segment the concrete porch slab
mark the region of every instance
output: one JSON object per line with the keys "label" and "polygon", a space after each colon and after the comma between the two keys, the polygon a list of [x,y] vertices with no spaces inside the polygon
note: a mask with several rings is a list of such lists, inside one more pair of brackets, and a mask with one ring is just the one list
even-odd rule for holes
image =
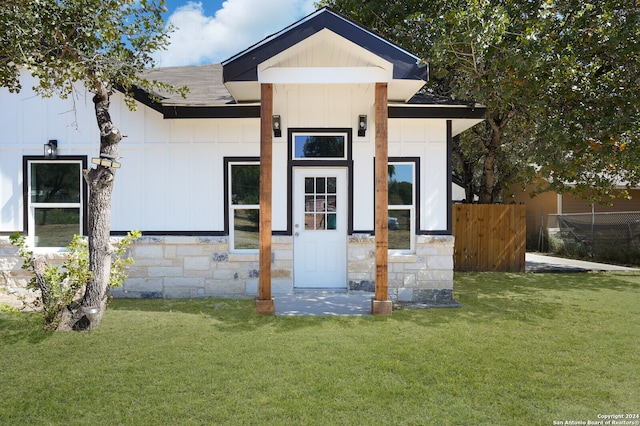
{"label": "concrete porch slab", "polygon": [[275,316],[334,316],[353,315],[358,316],[371,315],[371,305],[372,293],[366,292],[340,292],[321,290],[307,290],[303,291],[296,291],[292,294],[275,296]]}

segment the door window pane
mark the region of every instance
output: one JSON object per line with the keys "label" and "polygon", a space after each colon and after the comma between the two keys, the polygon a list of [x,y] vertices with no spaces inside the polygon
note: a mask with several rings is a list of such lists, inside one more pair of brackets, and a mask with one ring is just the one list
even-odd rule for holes
{"label": "door window pane", "polygon": [[308,194],[313,193],[314,191],[314,179],[310,177],[306,177],[305,180],[305,193]]}
{"label": "door window pane", "polygon": [[336,214],[328,214],[327,217],[327,229],[331,230],[335,230],[336,228],[336,223],[337,221]]}
{"label": "door window pane", "polygon": [[336,193],[336,178],[334,177],[328,177],[327,180],[327,193],[334,194]]}
{"label": "door window pane", "polygon": [[337,202],[336,197],[335,195],[331,195],[327,197],[327,211],[331,212],[335,212],[336,210],[336,204]]}
{"label": "door window pane", "polygon": [[312,213],[305,213],[305,230],[314,230],[315,228],[315,215]]}
{"label": "door window pane", "polygon": [[305,178],[305,230],[336,230],[336,223],[337,199],[336,195],[327,195],[328,193],[332,194],[336,194],[336,177],[326,177],[309,177]]}

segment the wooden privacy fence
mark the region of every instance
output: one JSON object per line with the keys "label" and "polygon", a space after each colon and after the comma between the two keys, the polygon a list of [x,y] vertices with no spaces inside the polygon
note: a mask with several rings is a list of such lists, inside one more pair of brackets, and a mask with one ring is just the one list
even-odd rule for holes
{"label": "wooden privacy fence", "polygon": [[453,209],[453,234],[455,238],[454,253],[454,271],[485,271],[524,272],[525,268],[526,233],[526,218],[525,205],[494,205],[472,204],[454,204]]}

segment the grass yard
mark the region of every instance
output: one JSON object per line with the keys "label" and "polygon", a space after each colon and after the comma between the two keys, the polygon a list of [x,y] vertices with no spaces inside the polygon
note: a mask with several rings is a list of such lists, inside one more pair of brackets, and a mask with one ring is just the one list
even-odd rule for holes
{"label": "grass yard", "polygon": [[111,304],[98,331],[82,334],[45,332],[40,330],[36,314],[19,314],[0,309],[0,424],[15,425],[192,425],[246,424],[265,425],[548,425],[603,420],[597,415],[640,414],[640,275],[604,274],[468,274],[456,274],[455,298],[463,304],[461,309],[398,310],[390,317],[260,317],[254,314],[253,301],[232,299],[176,300],[116,300]]}

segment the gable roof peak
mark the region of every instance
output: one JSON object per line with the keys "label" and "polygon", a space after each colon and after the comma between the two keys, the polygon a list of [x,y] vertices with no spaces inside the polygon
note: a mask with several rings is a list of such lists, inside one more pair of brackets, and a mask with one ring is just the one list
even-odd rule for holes
{"label": "gable roof peak", "polygon": [[419,80],[426,81],[428,77],[428,68],[422,64],[418,65],[418,58],[398,46],[327,7],[323,7],[310,14],[280,31],[269,36],[241,52],[222,62],[224,82],[258,82],[258,65],[325,29],[329,30],[349,41],[393,64],[393,78],[400,80]]}

